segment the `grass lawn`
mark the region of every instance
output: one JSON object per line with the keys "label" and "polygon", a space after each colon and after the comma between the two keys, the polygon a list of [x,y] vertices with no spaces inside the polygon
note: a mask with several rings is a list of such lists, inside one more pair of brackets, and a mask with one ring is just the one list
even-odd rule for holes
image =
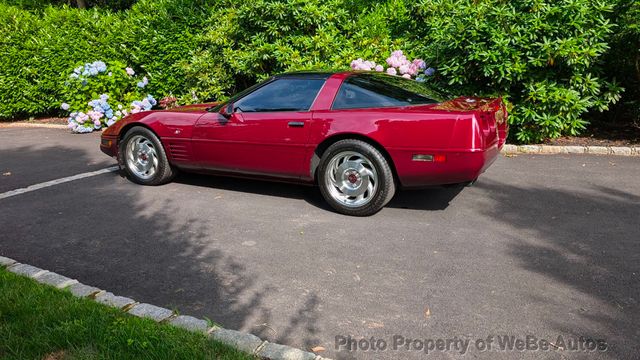
{"label": "grass lawn", "polygon": [[87,299],[79,299],[66,292],[37,283],[30,279],[16,275],[0,268],[0,359],[36,359],[40,360],[85,359],[253,359],[253,357],[219,343],[209,340],[203,335],[129,315],[120,310],[104,306]]}

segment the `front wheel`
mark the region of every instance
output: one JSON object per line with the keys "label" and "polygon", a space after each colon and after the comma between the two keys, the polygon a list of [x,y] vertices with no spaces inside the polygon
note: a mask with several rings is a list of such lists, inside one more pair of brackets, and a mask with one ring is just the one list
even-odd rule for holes
{"label": "front wheel", "polygon": [[136,126],[127,131],[119,145],[119,150],[120,162],[124,164],[125,171],[130,179],[134,182],[144,185],[159,185],[169,182],[175,175],[176,171],[169,163],[161,143],[157,136],[147,128]]}
{"label": "front wheel", "polygon": [[352,139],[345,139],[332,144],[324,153],[320,162],[318,177],[319,187],[324,198],[334,209],[341,213],[356,216],[366,216],[374,214],[383,208],[391,199],[395,192],[395,185],[392,171],[385,157],[373,146],[363,141]]}

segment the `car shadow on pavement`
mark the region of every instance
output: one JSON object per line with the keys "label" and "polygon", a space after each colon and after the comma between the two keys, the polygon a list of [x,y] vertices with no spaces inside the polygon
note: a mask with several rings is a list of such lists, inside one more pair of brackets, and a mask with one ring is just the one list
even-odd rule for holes
{"label": "car shadow on pavement", "polygon": [[458,185],[452,185],[450,186],[437,186],[421,189],[401,189],[397,191],[394,197],[387,206],[391,208],[434,211],[446,209],[450,203],[458,194],[464,190],[464,186]]}
{"label": "car shadow on pavement", "polygon": [[[179,199],[158,198],[156,187],[142,187],[131,183],[117,174],[110,173],[74,181],[0,200],[3,215],[0,219],[0,255],[5,256],[77,279],[84,283],[101,288],[119,295],[177,310],[181,313],[205,318],[230,329],[248,329],[259,335],[269,336],[265,329],[255,326],[260,318],[268,321],[269,308],[264,305],[264,299],[274,291],[271,285],[258,282],[259,276],[248,270],[246,265],[235,257],[233,252],[211,244],[217,228],[215,223],[202,221],[195,216],[175,217],[180,212]],[[29,168],[37,167],[52,154],[82,164],[90,162],[86,152],[76,148],[56,146],[43,149],[22,148],[0,151],[0,159],[12,159],[13,174],[23,174],[20,164]],[[277,334],[276,340],[288,341],[291,334],[309,344],[316,343],[314,324],[318,298],[311,292],[301,309],[292,308],[288,326]],[[286,190],[267,186],[266,191],[284,195]],[[240,184],[240,189],[252,187]],[[70,172],[59,176],[76,175]],[[220,180],[224,184],[233,180]]]}
{"label": "car shadow on pavement", "polygon": [[[604,304],[599,308],[589,308],[578,301],[564,310],[582,318],[580,325],[565,321],[559,322],[553,314],[540,314],[561,333],[595,339],[605,338],[610,344],[609,352],[615,354],[617,358],[632,358],[640,352],[639,332],[640,311],[640,196],[620,190],[599,186],[587,188],[576,187],[572,191],[553,188],[532,188],[485,180],[476,185],[484,192],[490,193],[491,205],[484,208],[485,215],[497,222],[504,222],[521,230],[522,237],[510,242],[508,251],[526,270],[542,275],[575,293],[575,299],[593,298],[592,304]],[[561,300],[540,292],[533,301],[557,302]]]}
{"label": "car shadow on pavement", "polygon": [[[264,195],[303,200],[309,204],[326,211],[335,212],[323,198],[318,187],[307,185],[250,179],[189,173],[181,173],[174,181],[184,184],[189,185]],[[464,186],[454,185],[450,186],[437,186],[421,189],[397,189],[395,196],[385,207],[392,208],[433,211],[446,209],[451,201],[463,190]]]}

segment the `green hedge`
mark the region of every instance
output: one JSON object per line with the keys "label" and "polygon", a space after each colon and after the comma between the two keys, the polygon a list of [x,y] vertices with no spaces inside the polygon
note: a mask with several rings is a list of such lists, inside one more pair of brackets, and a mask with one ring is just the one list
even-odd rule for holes
{"label": "green hedge", "polygon": [[463,93],[492,93],[503,96],[516,105],[511,112],[512,122],[517,130],[517,140],[524,142],[538,141],[566,134],[575,135],[587,125],[582,116],[588,111],[603,111],[620,97],[621,89],[615,82],[607,80],[599,62],[608,49],[607,40],[613,33],[614,25],[607,21],[607,15],[614,9],[611,3],[588,0],[559,0],[552,2],[528,0],[506,2],[501,0],[465,1],[433,0],[419,2],[417,11],[427,26],[425,34],[430,40],[422,50],[433,57],[442,73],[440,84],[453,86]]}
{"label": "green hedge", "polygon": [[129,11],[116,12],[100,9],[81,10],[67,7],[47,7],[40,11],[26,11],[21,8],[0,4],[0,30],[4,37],[0,39],[0,118],[17,118],[55,113],[64,100],[62,96],[65,84],[74,67],[89,62],[100,60],[107,62],[121,62],[134,68],[138,72],[146,72],[151,81],[148,91],[158,94],[183,93],[185,81],[180,64],[191,56],[197,34],[208,17],[205,4],[194,6],[194,1],[161,0],[157,1],[142,1]]}
{"label": "green hedge", "polygon": [[[628,46],[636,41],[638,17],[619,15],[619,11],[631,12],[623,0],[561,0],[550,2],[539,0],[420,0],[416,1],[328,0],[140,0],[127,10],[115,12],[101,8],[81,10],[64,5],[48,6],[36,9],[10,5],[8,0],[0,0],[0,30],[5,35],[0,41],[0,120],[57,113],[61,101],[65,80],[77,64],[98,60],[123,63],[150,77],[149,92],[158,97],[174,94],[184,103],[224,97],[278,71],[315,68],[347,68],[351,60],[360,57],[382,63],[392,50],[401,49],[411,57],[422,57],[438,71],[431,81],[446,92],[455,94],[502,95],[513,105],[511,118],[513,141],[532,142],[567,134],[576,134],[586,126],[585,113],[605,110],[620,97],[622,90],[614,77],[623,75],[609,68],[613,62],[632,56],[610,45]],[[621,51],[614,59],[610,55],[615,51]]]}

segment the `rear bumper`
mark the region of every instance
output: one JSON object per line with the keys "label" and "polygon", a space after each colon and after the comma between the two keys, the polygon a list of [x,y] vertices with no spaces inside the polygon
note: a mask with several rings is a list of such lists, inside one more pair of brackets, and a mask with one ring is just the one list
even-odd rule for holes
{"label": "rear bumper", "polygon": [[[475,180],[494,162],[499,153],[499,147],[496,143],[495,145],[485,150],[466,150],[462,151],[452,150],[447,150],[443,151],[430,149],[410,149],[388,150],[393,159],[401,185],[406,188],[422,187],[427,186],[460,183]],[[428,161],[413,161],[413,155],[422,154],[444,155],[446,159],[442,162]]]}
{"label": "rear bumper", "polygon": [[112,157],[113,157],[117,158],[118,152],[117,136],[111,136],[102,134],[101,139],[100,148],[102,152]]}

